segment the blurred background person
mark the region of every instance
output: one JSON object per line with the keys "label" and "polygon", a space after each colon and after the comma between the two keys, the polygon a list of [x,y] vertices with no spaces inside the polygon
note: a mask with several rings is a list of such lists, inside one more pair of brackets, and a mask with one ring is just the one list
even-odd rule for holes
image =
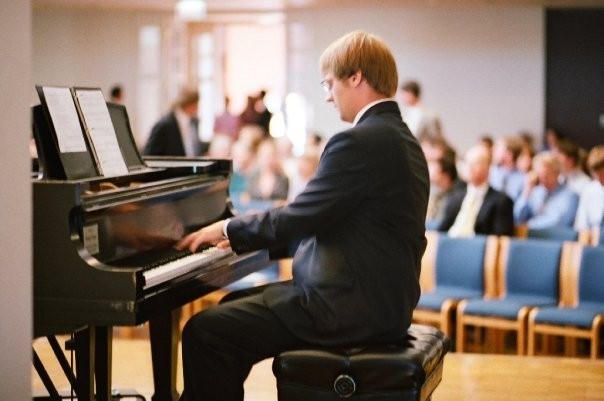
{"label": "blurred background person", "polygon": [[560,179],[560,163],[557,157],[551,152],[541,152],[535,156],[533,163],[534,168],[532,172],[528,174],[522,193],[514,205],[514,215],[516,224],[526,224],[528,228],[538,229],[560,227],[572,227],[575,219],[578,201],[578,195],[567,187]]}
{"label": "blurred background person", "polygon": [[450,158],[441,158],[427,161],[430,180],[430,190],[426,220],[426,230],[436,230],[441,225],[448,199],[453,190],[458,187],[464,188],[465,183],[459,179],[455,160]]}
{"label": "blurred background person", "polygon": [[[270,207],[288,200],[289,184],[289,180],[282,168],[276,145],[273,139],[267,138],[262,141],[258,147],[256,159],[256,169],[249,178],[247,187],[247,191],[252,201],[256,201],[265,202],[266,206]],[[262,203],[256,202],[260,205]]]}
{"label": "blurred background person", "polygon": [[124,94],[123,87],[119,84],[115,84],[117,85],[112,86],[110,90],[110,97],[109,101],[113,103],[122,104],[123,104],[124,100]]}
{"label": "blurred background person", "polygon": [[232,163],[233,169],[229,184],[229,192],[232,204],[237,212],[245,212],[250,201],[250,197],[247,191],[249,179],[256,167],[256,153],[258,142],[243,139],[246,137],[241,137],[234,142],[231,148]]}
{"label": "blurred background person", "polygon": [[574,225],[575,230],[595,229],[599,230],[599,235],[602,236],[602,226],[604,223],[604,145],[597,145],[589,153],[587,160],[587,165],[592,175],[592,179],[585,187],[581,193]]}
{"label": "blurred background person", "polygon": [[224,109],[222,113],[215,117],[214,126],[213,130],[215,134],[222,134],[227,136],[231,138],[233,142],[237,140],[241,126],[241,120],[239,116],[232,113],[230,109],[230,99],[227,95],[224,98]]}
{"label": "blurred background person", "polygon": [[205,142],[201,142],[199,138],[198,131],[199,121],[197,116],[200,98],[197,89],[191,88],[183,88],[175,100],[169,113],[164,116],[153,126],[142,153],[146,155],[171,156],[186,156],[190,157],[199,156],[207,152],[209,144]]}
{"label": "blurred background person", "polygon": [[556,150],[554,152],[560,161],[561,171],[561,177],[568,188],[580,195],[583,190],[590,181],[590,177],[585,172],[583,168],[584,162],[582,154],[582,150],[576,142],[567,138],[563,138],[558,141]]}
{"label": "blurred background person", "polygon": [[421,86],[416,80],[409,80],[400,85],[400,90],[402,105],[401,109],[404,121],[415,136],[420,139],[426,136],[431,137],[438,137],[442,136],[442,132],[440,120],[436,113],[424,105],[421,98]]}
{"label": "blurred background person", "polygon": [[466,237],[478,234],[483,235],[505,235],[510,236],[514,234],[513,202],[504,192],[496,190],[490,186],[488,181],[491,158],[487,149],[481,145],[476,145],[468,150],[464,159],[467,183],[466,188],[455,188],[449,196],[441,223],[437,230],[447,232],[450,237]]}
{"label": "blurred background person", "polygon": [[519,138],[512,136],[505,136],[507,137],[497,139],[494,144],[493,149],[493,165],[490,170],[489,177],[489,184],[495,189],[504,192],[514,201],[519,197],[524,186],[525,174],[518,169],[516,163],[522,149],[522,143]]}
{"label": "blurred background person", "polygon": [[532,162],[535,155],[535,149],[533,141],[530,139],[521,137],[522,142],[521,147],[520,153],[516,161],[516,167],[519,171],[525,175],[531,171],[532,167]]}
{"label": "blurred background person", "polygon": [[293,201],[297,195],[303,191],[307,184],[314,175],[317,169],[319,163],[320,155],[317,150],[307,149],[303,154],[296,159],[296,168],[297,166],[296,174],[290,177],[290,181],[288,199],[289,201]]}

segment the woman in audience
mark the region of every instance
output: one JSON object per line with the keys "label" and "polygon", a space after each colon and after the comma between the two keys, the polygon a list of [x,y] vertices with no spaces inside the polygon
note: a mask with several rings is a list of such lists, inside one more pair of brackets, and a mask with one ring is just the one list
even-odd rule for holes
{"label": "woman in audience", "polygon": [[568,188],[580,195],[583,190],[590,181],[589,176],[583,171],[583,161],[581,155],[581,149],[577,143],[567,138],[563,138],[558,141],[557,148],[555,152],[556,155],[560,161],[562,177]]}
{"label": "woman in audience", "polygon": [[504,192],[514,201],[520,196],[524,185],[525,174],[518,170],[516,163],[522,149],[522,143],[519,138],[512,136],[508,136],[495,141],[493,149],[493,164],[489,173],[489,183],[494,189]]}
{"label": "woman in audience", "polygon": [[250,199],[258,204],[265,203],[267,207],[271,207],[275,202],[278,203],[286,201],[288,197],[289,185],[289,180],[282,168],[276,145],[273,139],[267,138],[260,143],[257,153],[257,169],[249,178],[247,189]]}

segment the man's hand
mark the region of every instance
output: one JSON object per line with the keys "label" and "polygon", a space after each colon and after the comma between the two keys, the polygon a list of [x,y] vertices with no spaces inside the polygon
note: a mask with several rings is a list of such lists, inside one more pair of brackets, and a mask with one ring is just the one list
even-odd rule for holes
{"label": "man's hand", "polygon": [[180,250],[187,248],[192,252],[195,252],[200,245],[205,244],[210,244],[220,248],[226,248],[230,247],[230,241],[223,236],[223,227],[226,221],[222,220],[192,233],[183,238],[176,244],[176,248]]}

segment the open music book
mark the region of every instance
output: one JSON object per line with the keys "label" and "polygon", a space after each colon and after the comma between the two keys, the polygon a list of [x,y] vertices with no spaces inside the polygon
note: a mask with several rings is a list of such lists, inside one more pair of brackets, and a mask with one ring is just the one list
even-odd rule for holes
{"label": "open music book", "polygon": [[74,179],[89,178],[101,176],[108,177],[123,175],[134,169],[144,165],[134,141],[124,107],[106,102],[101,90],[97,88],[92,88],[45,86],[36,86],[41,103],[33,108],[33,123],[34,133],[44,177],[52,179]]}

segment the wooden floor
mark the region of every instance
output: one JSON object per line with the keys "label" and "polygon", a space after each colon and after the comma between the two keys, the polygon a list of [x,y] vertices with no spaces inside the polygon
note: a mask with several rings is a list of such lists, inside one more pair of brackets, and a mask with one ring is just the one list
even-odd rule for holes
{"label": "wooden floor", "polygon": [[[450,353],[445,357],[443,379],[433,396],[433,401],[505,401],[510,400],[529,401],[556,400],[565,401],[604,400],[604,360],[591,361],[587,359],[544,357],[520,357],[509,355],[461,354]],[[115,339],[113,347],[113,387],[134,389],[149,401],[153,390],[149,342],[142,339]],[[246,401],[277,401],[275,381],[271,371],[271,359],[256,365],[246,383]],[[67,380],[63,376],[48,344],[45,339],[38,339],[33,344],[60,390],[68,390]],[[45,389],[32,367],[32,391],[34,395],[45,394]],[[182,379],[179,362],[178,381],[178,390],[182,389]],[[60,338],[60,344],[65,340]]]}

